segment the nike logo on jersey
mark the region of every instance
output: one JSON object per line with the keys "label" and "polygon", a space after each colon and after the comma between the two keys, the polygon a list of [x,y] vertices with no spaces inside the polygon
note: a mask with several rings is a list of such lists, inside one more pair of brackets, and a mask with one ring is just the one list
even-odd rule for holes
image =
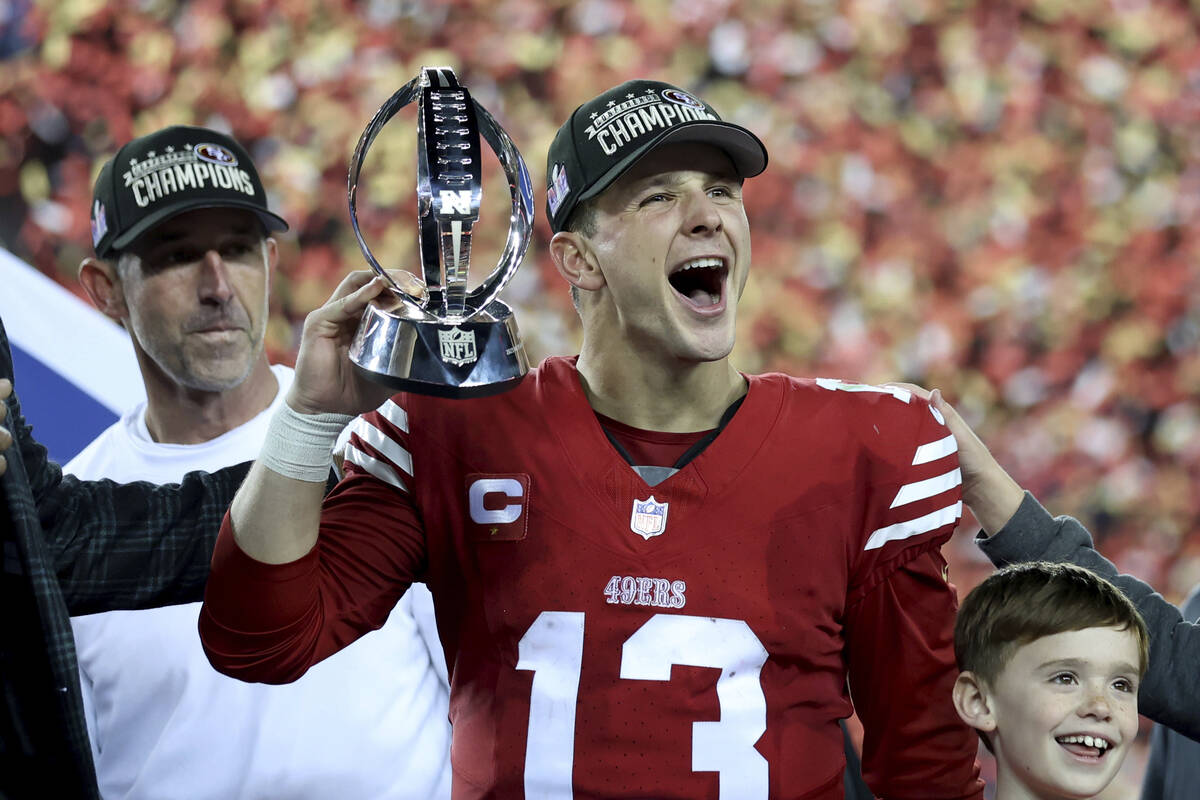
{"label": "nike logo on jersey", "polygon": [[530,486],[530,478],[527,474],[509,475],[492,475],[470,474],[465,478],[470,519],[474,524],[469,537],[476,541],[515,541],[524,539],[527,533],[527,508]]}

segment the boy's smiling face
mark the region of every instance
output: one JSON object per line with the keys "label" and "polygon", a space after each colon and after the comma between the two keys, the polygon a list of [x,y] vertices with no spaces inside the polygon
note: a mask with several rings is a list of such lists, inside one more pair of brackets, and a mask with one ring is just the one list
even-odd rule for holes
{"label": "boy's smiling face", "polygon": [[1133,631],[1107,627],[1053,634],[1019,647],[991,686],[976,682],[980,690],[979,707],[968,723],[988,733],[996,754],[1001,798],[1087,798],[1101,791],[1116,774],[1138,729],[1137,705],[1139,644]]}

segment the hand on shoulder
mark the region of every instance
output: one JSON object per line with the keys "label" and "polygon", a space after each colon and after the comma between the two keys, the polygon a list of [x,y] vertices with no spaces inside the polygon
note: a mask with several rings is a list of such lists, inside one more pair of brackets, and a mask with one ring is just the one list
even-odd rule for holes
{"label": "hand on shoulder", "polygon": [[956,438],[963,484],[963,500],[971,509],[986,534],[991,535],[1004,526],[1016,511],[1024,497],[1024,491],[996,460],[987,447],[958,413],[944,398],[937,388],[931,391],[910,383],[887,384],[902,387],[927,400],[944,417],[946,426]]}

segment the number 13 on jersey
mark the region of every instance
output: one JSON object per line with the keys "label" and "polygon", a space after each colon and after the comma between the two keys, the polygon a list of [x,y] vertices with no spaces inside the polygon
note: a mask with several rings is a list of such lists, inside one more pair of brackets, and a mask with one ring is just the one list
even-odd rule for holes
{"label": "number 13 on jersey", "polygon": [[[692,722],[692,771],[717,771],[721,800],[756,800],[768,797],[768,761],[753,747],[766,729],[766,704],[760,681],[761,668],[769,655],[745,621],[658,613],[641,626],[622,646],[620,674],[613,679],[669,681],[673,665],[721,669],[716,687],[721,719]],[[526,800],[571,800],[576,710],[584,647],[585,614],[581,612],[542,612],[519,641],[519,659],[516,669],[533,671],[525,765],[524,786]]]}

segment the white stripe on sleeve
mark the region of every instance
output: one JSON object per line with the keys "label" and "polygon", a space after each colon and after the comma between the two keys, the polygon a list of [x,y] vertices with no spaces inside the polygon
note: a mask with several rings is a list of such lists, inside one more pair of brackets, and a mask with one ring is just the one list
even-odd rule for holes
{"label": "white stripe on sleeve", "polygon": [[398,428],[406,433],[409,432],[407,412],[390,398],[380,406],[376,411]]}
{"label": "white stripe on sleeve", "polygon": [[890,541],[896,541],[905,539],[931,531],[953,522],[961,517],[962,507],[962,501],[915,519],[894,524],[874,531],[863,549],[868,550],[880,548]]}
{"label": "white stripe on sleeve", "polygon": [[923,464],[943,458],[958,451],[957,443],[955,437],[951,434],[939,440],[919,446],[916,451],[912,464],[914,466]]}
{"label": "white stripe on sleeve", "polygon": [[399,489],[407,492],[407,488],[403,481],[391,466],[361,451],[351,443],[345,449],[345,461],[350,462],[362,468],[374,477]]}
{"label": "white stripe on sleeve", "polygon": [[411,476],[413,475],[413,467],[410,453],[403,447],[376,427],[370,424],[366,419],[359,417],[352,421],[351,425],[352,433],[357,435],[365,442],[378,451],[395,466]]}
{"label": "white stripe on sleeve", "polygon": [[903,485],[892,502],[890,508],[894,508],[931,497],[949,490],[962,483],[961,470],[957,468],[952,471],[935,477]]}

